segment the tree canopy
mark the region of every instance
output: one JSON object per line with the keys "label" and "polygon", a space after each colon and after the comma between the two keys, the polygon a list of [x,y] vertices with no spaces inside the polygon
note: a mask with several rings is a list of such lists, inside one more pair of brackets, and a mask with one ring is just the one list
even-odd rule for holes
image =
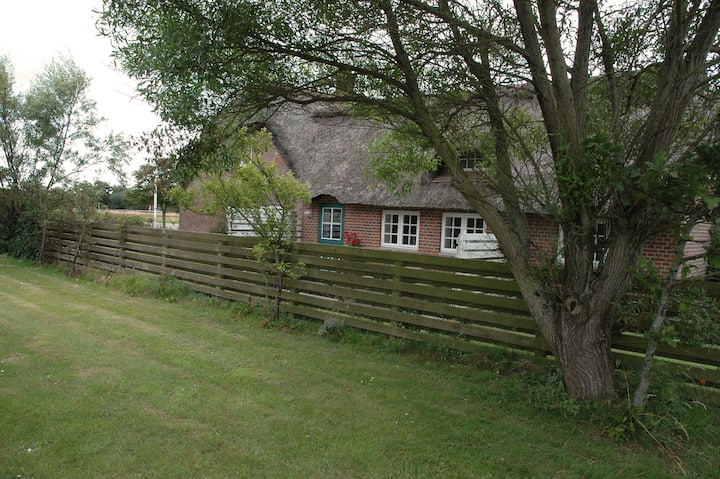
{"label": "tree canopy", "polygon": [[3,153],[0,181],[5,186],[19,187],[22,183],[32,182],[49,189],[58,184],[68,183],[76,179],[80,173],[95,165],[105,164],[116,171],[126,158],[127,145],[121,135],[111,134],[101,139],[96,132],[103,119],[97,114],[95,101],[88,97],[90,79],[84,71],[77,66],[71,58],[53,59],[34,80],[26,92],[18,91],[15,84],[12,66],[5,58],[0,58],[0,141]]}
{"label": "tree canopy", "polygon": [[[111,0],[104,3],[99,23],[101,32],[112,39],[120,66],[139,81],[144,94],[166,119],[193,127],[213,120],[219,112],[246,119],[286,103],[331,102],[387,126],[404,139],[395,143],[432,151],[452,175],[454,185],[489,224],[513,269],[529,308],[560,365],[568,392],[574,398],[597,399],[613,395],[611,344],[613,305],[627,290],[630,267],[638,260],[644,243],[658,233],[707,214],[717,204],[718,156],[695,153],[697,145],[716,141],[720,12],[720,0],[641,0],[636,2],[495,0],[266,0],[205,1],[195,0]],[[562,264],[532,241],[530,214],[548,215],[562,226]],[[598,266],[593,236],[598,221],[609,222],[612,231],[606,253]],[[384,170],[391,181],[397,172],[419,170],[412,155],[395,154],[393,167]],[[458,158],[469,151],[480,153],[482,160],[471,173],[459,165]]]}
{"label": "tree canopy", "polygon": [[[81,211],[75,206],[68,206],[62,191],[53,191],[59,187],[69,188],[87,168],[103,164],[117,173],[126,159],[128,146],[122,136],[112,133],[104,137],[98,135],[97,128],[103,119],[97,115],[95,102],[87,96],[91,78],[68,57],[52,60],[33,81],[27,91],[20,91],[15,82],[12,65],[4,56],[0,58],[0,251],[23,256],[35,257],[41,244],[41,223],[52,216],[58,219],[72,211]],[[76,185],[72,191],[78,198],[89,190]]]}

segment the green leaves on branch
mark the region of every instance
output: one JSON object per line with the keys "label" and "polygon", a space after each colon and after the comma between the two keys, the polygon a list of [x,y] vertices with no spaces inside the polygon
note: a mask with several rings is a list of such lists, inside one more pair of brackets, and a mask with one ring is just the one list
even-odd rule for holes
{"label": "green leaves on branch", "polygon": [[239,129],[221,128],[216,132],[217,148],[203,158],[203,172],[195,183],[183,194],[175,193],[187,207],[196,211],[222,217],[233,216],[242,218],[252,229],[259,242],[252,249],[274,283],[275,290],[274,321],[279,319],[279,307],[284,278],[297,276],[303,271],[303,264],[289,260],[286,255],[297,235],[298,207],[311,201],[311,194],[308,186],[295,178],[291,172],[281,172],[276,157],[271,156],[272,143],[270,134],[264,130],[253,132],[244,127]]}
{"label": "green leaves on branch", "polygon": [[[678,284],[670,292],[670,306],[662,327],[655,336],[655,340],[674,347],[713,348],[720,345],[720,305],[717,300],[709,296],[703,288],[692,286],[692,281]],[[645,331],[653,321],[658,309],[665,282],[654,265],[648,259],[643,259],[632,271],[632,287],[630,293],[617,303],[618,329]]]}
{"label": "green leaves on branch", "polygon": [[291,172],[281,173],[276,159],[268,154],[272,147],[271,135],[267,131],[251,132],[245,127],[235,131],[220,132],[223,138],[216,150],[204,158],[204,169],[206,177],[200,186],[199,197],[202,203],[200,207],[204,212],[217,215],[229,212],[241,216],[252,226],[253,230],[261,239],[276,243],[294,240],[296,217],[296,208],[298,204],[310,202],[310,192],[307,185],[298,181]]}
{"label": "green leaves on branch", "polygon": [[623,147],[614,144],[604,135],[600,134],[589,138],[583,143],[583,155],[576,159],[564,154],[556,162],[556,176],[562,197],[565,201],[563,213],[567,216],[585,208],[602,214],[615,208],[629,210],[646,202],[654,203],[661,219],[669,220],[681,216],[691,215],[697,219],[706,218],[720,205],[720,144],[702,144],[693,151],[680,158],[668,158],[664,153],[658,153],[652,162],[642,163],[630,161]]}
{"label": "green leaves on branch", "polygon": [[103,120],[97,115],[95,102],[88,97],[90,78],[69,57],[52,60],[34,80],[26,93],[16,93],[12,71],[12,67],[6,59],[0,57],[0,166],[0,184],[19,187],[24,183],[35,183],[49,189],[58,184],[69,183],[81,172],[92,166],[107,164],[115,171],[120,170],[119,165],[127,159],[128,145],[120,135],[111,134],[103,138],[97,136],[96,129]]}
{"label": "green leaves on branch", "polygon": [[370,162],[366,174],[371,177],[382,182],[399,197],[407,196],[417,184],[418,176],[435,170],[439,166],[440,161],[419,137],[406,134],[396,131],[390,131],[378,137],[369,147]]}

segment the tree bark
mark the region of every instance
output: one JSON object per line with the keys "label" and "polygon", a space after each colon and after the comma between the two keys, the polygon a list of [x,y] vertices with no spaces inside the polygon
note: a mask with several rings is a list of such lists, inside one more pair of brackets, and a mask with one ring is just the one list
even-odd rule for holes
{"label": "tree bark", "polygon": [[560,314],[560,334],[556,341],[555,352],[556,358],[563,373],[563,379],[567,394],[574,399],[593,401],[611,398],[615,396],[614,363],[611,352],[611,323],[603,320],[602,316],[606,311],[597,313],[597,317],[584,318],[576,317],[571,313]]}

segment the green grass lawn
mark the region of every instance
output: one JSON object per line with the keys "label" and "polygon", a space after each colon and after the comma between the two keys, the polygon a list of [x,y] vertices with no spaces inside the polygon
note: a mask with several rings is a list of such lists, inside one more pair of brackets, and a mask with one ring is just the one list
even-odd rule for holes
{"label": "green grass lawn", "polygon": [[[201,298],[173,303],[134,297],[95,282],[65,277],[61,271],[0,259],[0,478],[604,478],[677,477],[673,461],[651,450],[612,441],[584,423],[566,420],[532,407],[527,384],[518,379],[471,367],[331,342],[316,335],[261,328],[259,318],[243,316]],[[685,469],[696,476],[716,472]]]}

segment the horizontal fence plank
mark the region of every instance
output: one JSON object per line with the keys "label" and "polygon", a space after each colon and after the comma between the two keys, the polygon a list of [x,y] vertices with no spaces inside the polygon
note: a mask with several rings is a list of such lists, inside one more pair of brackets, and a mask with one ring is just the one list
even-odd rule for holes
{"label": "horizontal fence plank", "polygon": [[[720,367],[720,350],[716,349],[698,349],[678,347],[674,347],[664,344],[658,344],[657,349],[657,356],[685,361],[693,361],[701,355],[703,358],[703,363],[712,366]],[[647,342],[645,338],[637,334],[630,334],[626,333],[613,339],[613,345],[614,347],[628,351],[644,353],[646,348]]]}
{"label": "horizontal fence plank", "polygon": [[[549,356],[550,350],[529,313],[508,264],[383,250],[303,243],[296,243],[288,256],[289,260],[304,263],[304,270],[298,279],[286,279],[281,304],[282,311],[317,321],[341,320],[349,326],[381,334],[427,342],[466,352],[476,352],[499,345]],[[191,290],[229,300],[253,303],[273,295],[272,281],[263,271],[252,250],[256,240],[251,238],[101,223],[94,223],[88,230],[85,240],[78,251],[79,228],[70,224],[47,226],[45,258],[111,272],[138,271],[175,277],[185,282]],[[679,368],[692,378],[720,383],[720,350],[675,348],[662,344],[658,349],[657,361]],[[628,364],[640,364],[647,342],[641,334],[624,333],[613,339],[613,352],[616,358]],[[714,284],[707,290],[720,295]]]}

